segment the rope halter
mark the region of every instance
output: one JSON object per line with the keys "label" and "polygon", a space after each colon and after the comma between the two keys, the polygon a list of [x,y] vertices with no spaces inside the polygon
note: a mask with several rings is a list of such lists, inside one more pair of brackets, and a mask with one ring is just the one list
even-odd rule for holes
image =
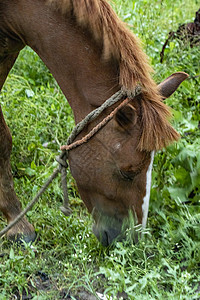
{"label": "rope halter", "polygon": [[[67,165],[66,161],[68,158],[68,152],[73,149],[78,147],[85,143],[90,139],[102,128],[108,123],[119,110],[130,102],[135,97],[141,93],[141,87],[137,85],[133,92],[127,91],[122,89],[117,92],[104,102],[102,105],[91,112],[80,122],[75,126],[72,132],[68,138],[66,145],[61,146],[62,154],[57,158],[57,162],[60,164],[61,174],[62,174],[64,166],[63,163]],[[122,99],[124,99],[115,109],[98,124],[87,134],[79,140],[73,142],[78,135],[90,122],[94,120],[107,108],[113,105]],[[63,206],[60,207],[61,211],[66,215],[68,215],[71,213],[71,209],[69,207],[69,201],[67,189],[67,185],[66,180],[63,179],[62,182],[63,193],[64,197]],[[66,174],[66,169],[65,172]]]}
{"label": "rope halter", "polygon": [[[68,152],[73,149],[87,142],[91,138],[103,127],[110,121],[117,112],[119,110],[126,105],[135,97],[141,93],[141,86],[136,86],[135,90],[132,92],[122,89],[117,92],[107,100],[99,107],[91,112],[79,123],[75,126],[67,140],[67,144],[61,147],[62,152],[56,159],[59,164],[59,166],[51,175],[41,188],[37,194],[21,213],[0,232],[0,237],[4,236],[12,227],[18,223],[33,206],[48,187],[52,181],[56,178],[59,172],[61,173],[61,181],[64,199],[63,204],[60,208],[63,213],[67,216],[71,215],[72,210],[69,206],[69,200],[67,188],[67,170],[66,172],[68,166],[67,162],[68,158]],[[78,135],[88,124],[94,120],[107,108],[113,105],[123,99],[123,101],[107,116],[87,134],[81,139],[77,141],[73,142]]]}

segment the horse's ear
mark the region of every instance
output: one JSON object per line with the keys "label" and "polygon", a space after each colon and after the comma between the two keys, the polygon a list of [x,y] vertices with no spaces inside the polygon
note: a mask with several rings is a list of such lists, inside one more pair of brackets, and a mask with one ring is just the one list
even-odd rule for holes
{"label": "horse's ear", "polygon": [[129,104],[128,104],[122,108],[121,109],[117,111],[114,118],[118,125],[119,125],[123,128],[126,129],[130,126],[135,124],[136,122],[137,117],[136,112],[134,107]]}
{"label": "horse's ear", "polygon": [[177,72],[175,73],[174,73],[158,85],[158,90],[159,88],[160,93],[163,97],[163,99],[165,99],[171,96],[176,90],[179,86],[185,79],[189,77],[189,76],[187,73],[183,72]]}

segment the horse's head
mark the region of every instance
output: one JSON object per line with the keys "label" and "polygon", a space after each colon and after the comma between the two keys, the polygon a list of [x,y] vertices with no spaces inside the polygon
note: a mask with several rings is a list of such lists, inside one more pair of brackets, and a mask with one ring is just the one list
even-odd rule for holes
{"label": "horse's head", "polygon": [[[118,235],[122,233],[123,223],[126,219],[131,211],[136,219],[136,223],[142,224],[145,228],[148,211],[148,205],[150,193],[151,175],[154,153],[154,151],[142,151],[138,149],[138,145],[141,135],[142,112],[140,102],[142,94],[133,99],[130,103],[118,111],[114,117],[100,132],[87,143],[70,152],[70,164],[72,173],[77,183],[80,194],[88,209],[93,215],[95,222],[93,229],[94,233],[103,245],[109,245]],[[187,74],[179,72],[172,75],[159,85],[159,89],[164,99],[169,97],[177,88],[182,81],[187,78]]]}

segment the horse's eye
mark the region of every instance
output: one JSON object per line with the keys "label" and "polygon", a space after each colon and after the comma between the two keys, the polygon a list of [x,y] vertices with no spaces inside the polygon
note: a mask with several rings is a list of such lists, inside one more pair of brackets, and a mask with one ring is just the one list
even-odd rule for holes
{"label": "horse's eye", "polygon": [[137,174],[137,172],[129,171],[124,171],[120,170],[120,174],[123,179],[125,180],[132,181]]}

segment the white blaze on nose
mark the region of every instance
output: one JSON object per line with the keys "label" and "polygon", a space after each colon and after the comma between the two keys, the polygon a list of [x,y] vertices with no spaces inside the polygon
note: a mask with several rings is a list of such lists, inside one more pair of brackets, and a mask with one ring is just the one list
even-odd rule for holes
{"label": "white blaze on nose", "polygon": [[149,205],[150,192],[151,186],[151,181],[152,169],[154,157],[154,151],[152,151],[151,154],[151,159],[146,175],[146,194],[144,198],[143,197],[142,213],[143,211],[142,226],[144,229],[146,226],[148,213]]}

